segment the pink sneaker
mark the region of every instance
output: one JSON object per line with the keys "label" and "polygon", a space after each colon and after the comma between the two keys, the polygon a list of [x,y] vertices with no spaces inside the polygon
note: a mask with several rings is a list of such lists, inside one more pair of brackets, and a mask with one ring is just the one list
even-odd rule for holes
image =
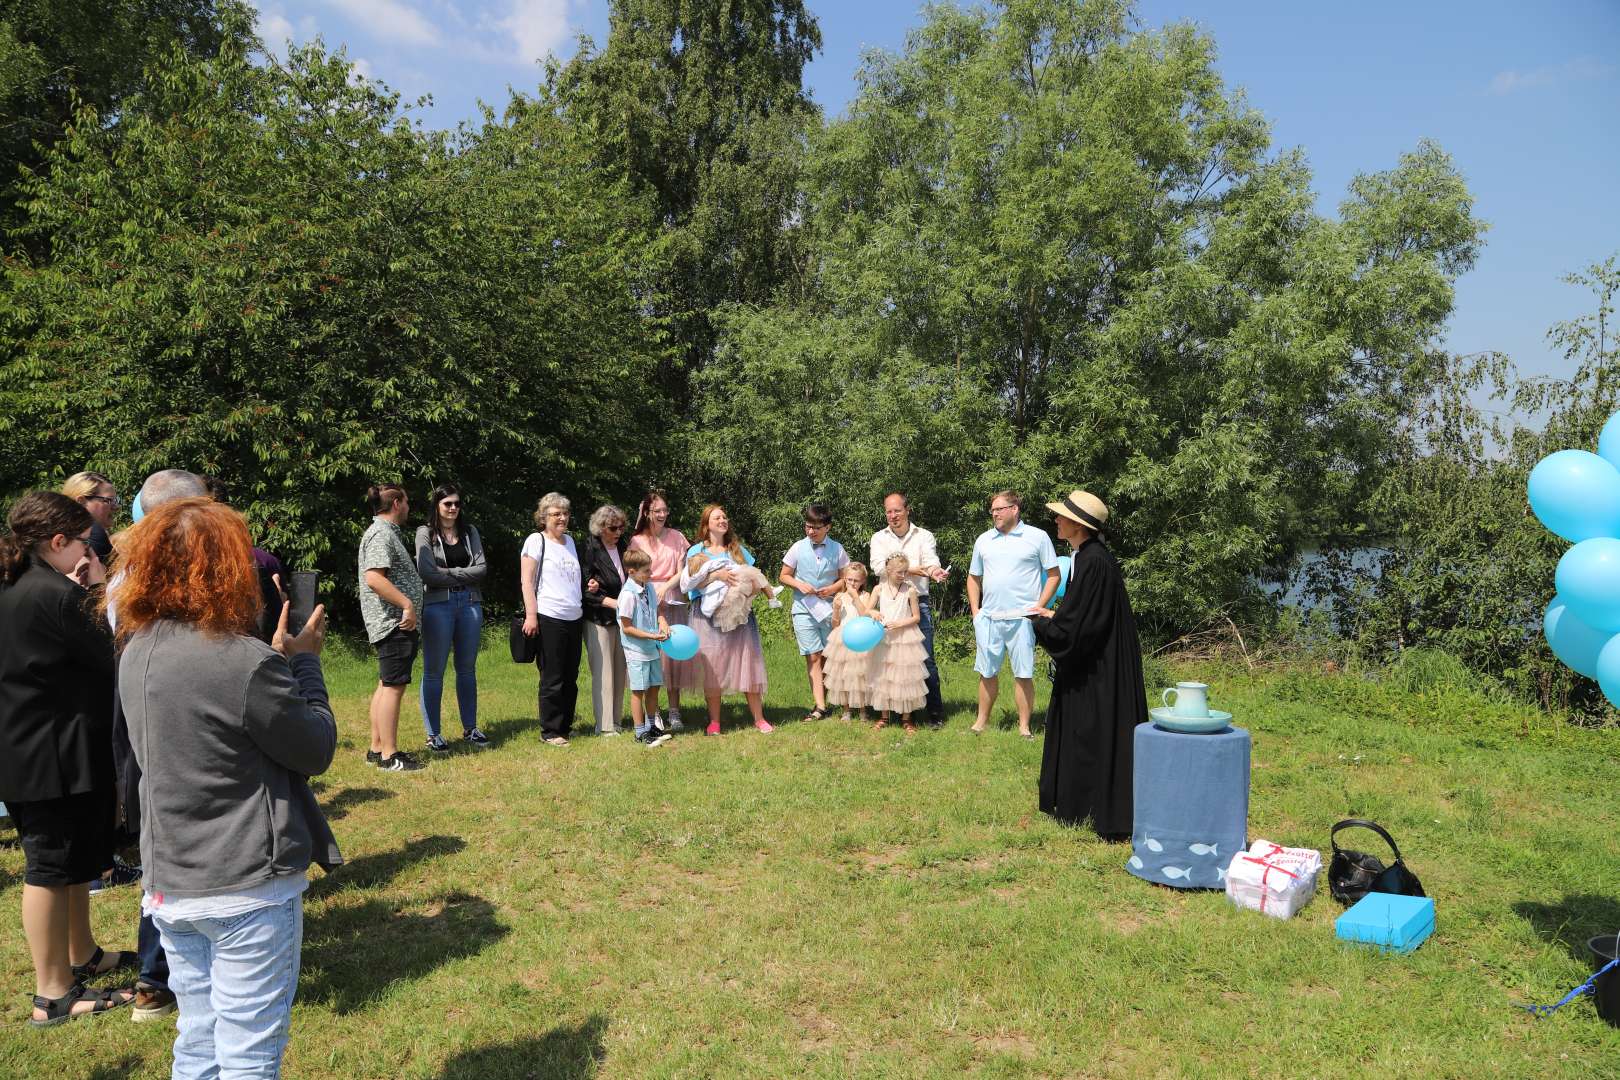
{"label": "pink sneaker", "polygon": [[721,733],[721,728],[719,722],[713,722],[706,726],[704,734],[707,736],[719,736]]}
{"label": "pink sneaker", "polygon": [[762,720],[757,720],[754,725],[758,731],[766,734],[774,732],[773,726],[766,721]]}

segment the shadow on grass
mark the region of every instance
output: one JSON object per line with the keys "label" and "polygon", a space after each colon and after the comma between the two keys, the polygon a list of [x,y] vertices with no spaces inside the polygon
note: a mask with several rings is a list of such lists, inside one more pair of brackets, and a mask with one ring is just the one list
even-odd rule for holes
{"label": "shadow on grass", "polygon": [[1592,894],[1572,894],[1555,903],[1520,901],[1513,905],[1514,911],[1529,922],[1539,935],[1548,940],[1563,945],[1581,965],[1591,965],[1594,956],[1587,948],[1587,940],[1596,935],[1620,933],[1620,899]]}
{"label": "shadow on grass", "polygon": [[396,792],[386,789],[370,787],[354,787],[342,789],[320,808],[328,822],[343,818],[352,807],[371,802],[387,800],[396,797]]}
{"label": "shadow on grass", "polygon": [[479,724],[489,741],[486,749],[495,749],[514,739],[527,734],[538,743],[539,737],[539,721],[534,718],[509,718]]}
{"label": "shadow on grass", "polygon": [[99,1065],[93,1070],[84,1074],[85,1080],[119,1080],[130,1075],[145,1064],[144,1059],[133,1055],[125,1055],[115,1063]]}
{"label": "shadow on grass", "polygon": [[464,1051],[449,1060],[440,1080],[573,1080],[594,1075],[604,1058],[603,1035],[607,1026],[605,1016],[593,1014],[581,1024],[557,1026],[541,1037]]}
{"label": "shadow on grass", "polygon": [[497,920],[494,907],[481,897],[460,893],[447,893],[424,902],[422,913],[400,913],[396,902],[377,899],[354,905],[335,905],[306,920],[303,961],[306,968],[299,995],[306,1000],[325,1003],[341,1015],[362,1009],[396,983],[415,981],[446,962],[474,955],[510,932]]}
{"label": "shadow on grass", "polygon": [[466,841],[456,836],[436,835],[409,841],[400,849],[364,856],[345,863],[329,874],[311,883],[306,899],[319,899],[345,888],[370,888],[390,882],[410,867],[433,858],[458,853],[466,847]]}

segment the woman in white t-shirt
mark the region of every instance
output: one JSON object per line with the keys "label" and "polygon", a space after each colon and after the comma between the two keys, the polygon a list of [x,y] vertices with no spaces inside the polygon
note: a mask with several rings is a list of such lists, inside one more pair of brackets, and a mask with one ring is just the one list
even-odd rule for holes
{"label": "woman in white t-shirt", "polygon": [[540,673],[538,704],[542,738],[547,745],[566,747],[573,722],[578,691],[577,678],[583,639],[583,615],[581,565],[574,542],[567,534],[571,504],[565,496],[552,491],[540,499],[533,520],[540,531],[529,535],[522,546],[520,560],[526,636],[540,636],[537,662]]}

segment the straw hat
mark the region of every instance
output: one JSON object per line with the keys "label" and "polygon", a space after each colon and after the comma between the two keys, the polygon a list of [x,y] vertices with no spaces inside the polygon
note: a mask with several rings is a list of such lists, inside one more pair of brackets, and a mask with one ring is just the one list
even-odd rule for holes
{"label": "straw hat", "polygon": [[1045,504],[1048,509],[1057,514],[1097,532],[1103,531],[1109,518],[1109,509],[1099,498],[1088,492],[1076,489],[1060,501]]}

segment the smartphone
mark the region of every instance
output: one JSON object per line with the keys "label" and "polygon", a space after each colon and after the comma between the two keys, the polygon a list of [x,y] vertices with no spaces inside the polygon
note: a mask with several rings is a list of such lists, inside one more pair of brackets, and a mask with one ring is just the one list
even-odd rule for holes
{"label": "smartphone", "polygon": [[320,576],[319,571],[296,571],[291,574],[287,592],[291,606],[288,622],[288,633],[294,635],[302,632],[317,604],[318,587]]}

